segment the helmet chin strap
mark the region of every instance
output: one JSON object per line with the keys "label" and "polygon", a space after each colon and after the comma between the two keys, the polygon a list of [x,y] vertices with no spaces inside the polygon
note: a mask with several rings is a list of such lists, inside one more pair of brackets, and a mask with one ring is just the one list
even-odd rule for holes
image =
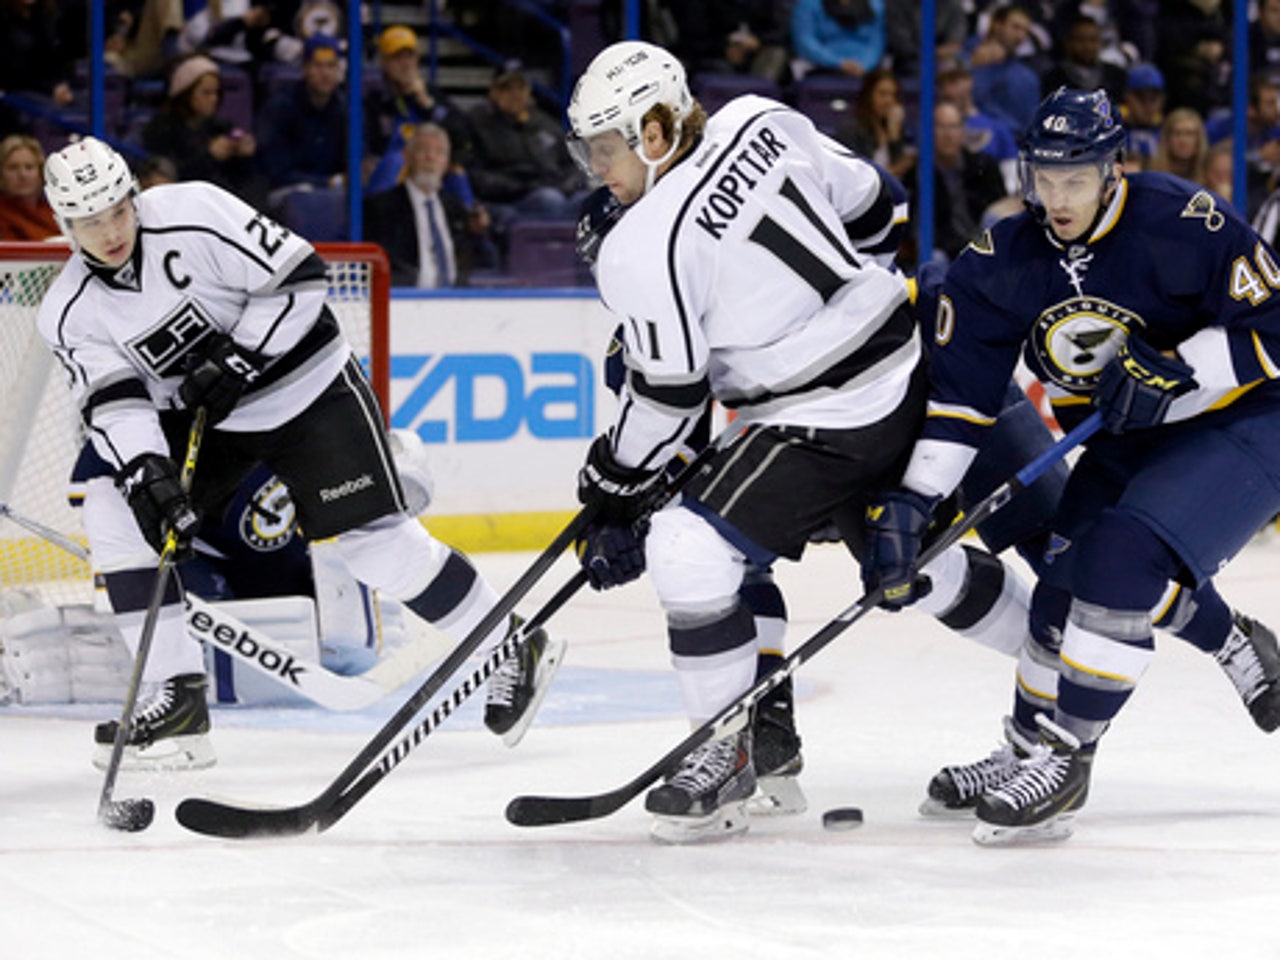
{"label": "helmet chin strap", "polygon": [[682,127],[682,122],[680,118],[675,118],[673,126],[671,147],[660,157],[652,160],[645,155],[643,137],[634,149],[636,153],[647,168],[645,185],[642,196],[647,194],[656,182],[659,168],[674,158],[680,144],[680,138]]}

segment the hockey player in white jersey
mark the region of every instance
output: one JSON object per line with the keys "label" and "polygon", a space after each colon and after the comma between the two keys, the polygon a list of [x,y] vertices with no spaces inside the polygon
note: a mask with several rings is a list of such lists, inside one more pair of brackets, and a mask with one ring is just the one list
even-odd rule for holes
{"label": "hockey player in white jersey", "polygon": [[[180,555],[190,550],[203,504],[220,503],[256,463],[267,463],[287,485],[301,527],[311,540],[332,538],[355,578],[406,604],[414,613],[460,641],[496,602],[496,594],[462,554],[435,540],[406,510],[378,404],[326,304],[325,266],[310,244],[218,187],[196,182],[154,188],[141,195],[123,157],[99,140],[87,138],[51,155],[45,167],[46,195],[76,252],[48,291],[38,315],[39,330],[61,362],[93,446],[113,472],[87,484],[83,523],[125,641],[136,650],[154,578],[158,551],[169,529],[176,533]],[[143,679],[155,693],[136,710],[125,763],[175,769],[212,764],[202,651],[184,628],[181,585],[172,580],[164,597]],[[485,723],[511,741],[527,724],[560,656],[544,635],[536,635],[491,683]],[[181,486],[173,452],[182,450],[193,412],[203,406],[209,425],[189,495]],[[94,732],[98,746],[111,746],[116,725],[107,722]],[[503,638],[497,629],[481,650],[490,650]]]}
{"label": "hockey player in white jersey", "polygon": [[[629,209],[599,247],[596,271],[602,301],[622,320],[628,368],[615,424],[593,443],[579,478],[579,499],[602,509],[580,552],[597,580],[622,582],[648,568],[667,618],[670,647],[690,720],[699,725],[752,685],[756,664],[754,625],[737,592],[747,563],[765,566],[780,557],[798,560],[810,536],[838,513],[859,515],[868,493],[902,469],[911,438],[923,422],[924,384],[921,344],[903,278],[880,266],[866,252],[890,234],[896,217],[891,191],[877,169],[819,133],[807,118],[777,102],[749,95],[734,100],[709,120],[690,95],[679,60],[659,47],[628,41],[602,51],[578,81],[569,108],[571,153]],[[754,789],[751,735],[744,716],[741,728],[692,752],[675,774],[646,797],[657,839],[678,842],[731,836],[747,829],[743,804]],[[713,398],[736,411],[746,429],[685,486],[683,500],[651,516],[647,536],[633,522],[646,513],[666,464]],[[960,557],[934,576],[940,594],[957,590],[966,562]]]}

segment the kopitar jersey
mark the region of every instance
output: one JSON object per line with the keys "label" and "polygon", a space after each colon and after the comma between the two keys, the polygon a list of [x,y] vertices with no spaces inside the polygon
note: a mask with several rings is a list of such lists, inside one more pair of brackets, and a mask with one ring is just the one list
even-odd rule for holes
{"label": "kopitar jersey", "polygon": [[921,348],[908,311],[905,280],[875,263],[874,255],[902,216],[888,184],[874,167],[818,132],[804,115],[763,97],[737,97],[710,119],[700,142],[631,207],[603,241],[596,267],[602,301],[622,322],[627,373],[612,437],[615,456],[625,466],[656,469],[671,457],[712,396],[738,412],[745,422],[841,428],[862,427],[883,419],[901,403]]}
{"label": "kopitar jersey", "polygon": [[66,371],[74,395],[98,453],[117,470],[139,454],[168,451],[156,410],[179,407],[177,392],[192,358],[200,355],[214,334],[228,334],[244,350],[259,357],[267,366],[218,430],[250,432],[276,428],[304,410],[341,371],[351,352],[324,304],[327,287],[324,265],[309,243],[217,186],[195,182],[150,188],[138,197],[140,232],[132,260],[114,270],[89,265],[83,256],[72,256],[43,299],[37,325]]}
{"label": "kopitar jersey", "polygon": [[964,250],[948,271],[939,304],[931,366],[932,389],[926,425],[905,478],[906,486],[927,494],[947,494],[955,487],[998,412],[1019,355],[1044,386],[1059,415],[1067,419],[1075,409],[1086,414],[1100,373],[1129,335],[1136,334],[1160,351],[1175,350],[1193,369],[1198,388],[1172,402],[1167,422],[1181,421],[1228,406],[1252,391],[1280,391],[1280,263],[1271,249],[1227,203],[1193,184],[1165,174],[1141,173],[1125,177],[1088,240],[1059,245],[1028,212],[1002,221]]}

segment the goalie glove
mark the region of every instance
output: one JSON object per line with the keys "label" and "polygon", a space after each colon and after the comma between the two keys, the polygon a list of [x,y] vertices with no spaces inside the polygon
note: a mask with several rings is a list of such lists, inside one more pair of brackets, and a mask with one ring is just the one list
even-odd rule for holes
{"label": "goalie glove", "polygon": [[1193,368],[1178,358],[1166,356],[1132,334],[1115,356],[1103,369],[1091,401],[1102,414],[1104,429],[1114,434],[1157,426],[1164,422],[1173,401],[1198,387]]}
{"label": "goalie glove", "polygon": [[176,535],[175,561],[187,559],[194,553],[192,543],[199,526],[199,517],[193,508],[189,495],[182,487],[178,468],[170,458],[149,452],[134,458],[118,472],[114,481],[131,508],[143,536],[157,553],[162,552],[168,531],[172,529]]}
{"label": "goalie glove", "polygon": [[193,411],[202,406],[206,409],[208,425],[216,424],[226,418],[234,409],[244,391],[258,378],[262,371],[262,364],[250,354],[239,347],[229,335],[219,334],[213,337],[210,347],[190,369],[178,392],[186,408]]}
{"label": "goalie glove", "polygon": [[584,465],[578,474],[578,498],[583,505],[599,505],[598,520],[603,525],[628,526],[649,514],[660,501],[665,491],[665,474],[663,470],[642,470],[621,466],[614,458],[607,435],[601,435],[593,442]]}

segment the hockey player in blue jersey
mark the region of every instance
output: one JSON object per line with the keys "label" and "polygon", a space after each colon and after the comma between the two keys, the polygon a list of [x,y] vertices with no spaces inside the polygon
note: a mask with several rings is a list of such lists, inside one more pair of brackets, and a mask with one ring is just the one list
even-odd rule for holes
{"label": "hockey player in blue jersey", "polygon": [[[958,485],[1001,408],[1005,389],[1020,355],[1045,386],[1063,422],[1099,408],[1106,430],[1090,439],[1063,496],[1033,608],[1032,631],[1045,659],[1060,659],[1057,699],[1035,718],[1037,738],[1004,782],[992,787],[978,800],[975,839],[984,844],[1068,836],[1073,813],[1085,804],[1096,744],[1135,688],[1153,653],[1152,612],[1175,584],[1193,588],[1205,584],[1280,507],[1280,283],[1275,254],[1230,207],[1210,192],[1165,174],[1123,174],[1124,132],[1105,93],[1059,90],[1044,100],[1019,155],[1026,212],[997,224],[957,258],[944,284],[932,353],[929,412],[900,488],[884,496],[873,522],[864,574],[868,587],[882,587],[898,606],[912,601],[917,581],[913,566],[935,505]],[[1230,675],[1271,688],[1280,672],[1273,646],[1255,643],[1251,623],[1242,621],[1216,656]],[[1276,700],[1268,695],[1254,713],[1260,726],[1274,725]]]}

